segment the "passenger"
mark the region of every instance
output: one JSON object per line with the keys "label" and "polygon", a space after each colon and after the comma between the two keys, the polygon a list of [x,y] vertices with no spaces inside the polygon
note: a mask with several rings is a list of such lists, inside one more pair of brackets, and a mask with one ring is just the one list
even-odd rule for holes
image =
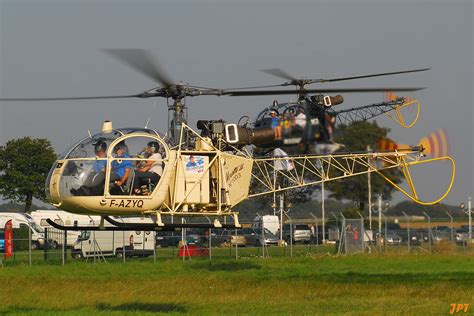
{"label": "passenger", "polygon": [[295,124],[301,128],[302,129],[304,129],[305,128],[307,123],[307,119],[303,109],[300,109],[298,114],[295,119]]}
{"label": "passenger", "polygon": [[275,139],[276,140],[280,140],[281,138],[281,131],[282,127],[280,125],[280,120],[278,116],[275,111],[271,111],[270,113],[271,117],[271,126],[274,131]]}
{"label": "passenger", "polygon": [[84,182],[82,186],[77,189],[73,188],[70,191],[73,195],[78,196],[92,196],[103,195],[105,178],[105,173],[107,162],[105,159],[106,157],[107,144],[104,141],[100,140],[93,144],[94,146],[94,152],[98,160],[95,161],[92,168],[93,172],[90,173]]}
{"label": "passenger", "polygon": [[135,171],[135,175],[134,182],[133,186],[135,194],[142,194],[140,187],[143,185],[152,184],[156,186],[160,179],[163,171],[162,155],[159,152],[160,147],[158,142],[153,141],[148,143],[145,152],[149,157],[144,166],[143,166]]}
{"label": "passenger", "polygon": [[126,144],[122,141],[115,146],[114,150],[116,159],[119,158],[119,160],[113,160],[111,167],[110,182],[115,184],[116,186],[120,188],[122,192],[114,190],[113,194],[126,193],[122,185],[126,183],[130,175],[132,168],[132,161],[126,158],[130,158]]}

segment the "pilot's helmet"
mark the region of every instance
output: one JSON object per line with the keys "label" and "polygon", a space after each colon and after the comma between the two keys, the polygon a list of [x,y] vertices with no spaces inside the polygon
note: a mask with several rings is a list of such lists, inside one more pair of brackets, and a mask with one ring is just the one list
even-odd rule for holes
{"label": "pilot's helmet", "polygon": [[106,151],[107,147],[107,145],[104,141],[100,140],[96,141],[98,142],[93,143],[94,147],[94,151],[96,154],[102,151]]}
{"label": "pilot's helmet", "polygon": [[160,148],[160,147],[159,143],[155,141],[152,141],[148,143],[147,146],[150,147],[153,153],[158,153]]}
{"label": "pilot's helmet", "polygon": [[116,153],[119,149],[123,149],[124,153],[127,153],[128,152],[128,148],[124,141],[119,142],[116,146],[115,144],[114,152]]}

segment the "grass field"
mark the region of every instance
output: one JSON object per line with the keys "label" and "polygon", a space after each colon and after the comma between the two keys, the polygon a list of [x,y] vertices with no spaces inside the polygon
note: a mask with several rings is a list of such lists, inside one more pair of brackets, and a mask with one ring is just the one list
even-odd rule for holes
{"label": "grass field", "polygon": [[157,313],[226,314],[342,314],[449,315],[450,303],[473,304],[469,309],[474,309],[474,256],[430,254],[404,255],[366,255],[336,256],[321,254],[313,254],[305,257],[293,258],[266,258],[214,259],[210,261],[204,258],[183,262],[179,259],[160,259],[155,263],[149,259],[129,261],[125,263],[111,261],[99,264],[80,262],[69,263],[65,266],[53,265],[35,265],[31,267],[25,265],[7,266],[0,270],[0,314],[25,314],[82,315],[95,314],[136,315]]}

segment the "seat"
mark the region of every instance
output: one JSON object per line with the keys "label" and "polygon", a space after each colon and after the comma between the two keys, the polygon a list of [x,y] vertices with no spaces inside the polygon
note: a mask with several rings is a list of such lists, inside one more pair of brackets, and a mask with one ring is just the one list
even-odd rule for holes
{"label": "seat", "polygon": [[132,193],[132,187],[135,176],[134,168],[133,170],[132,168],[127,179],[125,183],[124,183],[120,186],[118,186],[114,183],[110,183],[109,190],[110,194],[113,195],[131,195]]}

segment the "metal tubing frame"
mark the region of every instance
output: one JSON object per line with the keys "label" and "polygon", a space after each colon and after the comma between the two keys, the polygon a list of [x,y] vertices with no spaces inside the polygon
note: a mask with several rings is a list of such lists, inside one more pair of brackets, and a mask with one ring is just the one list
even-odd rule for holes
{"label": "metal tubing frame", "polygon": [[[255,197],[266,194],[272,194],[302,187],[374,172],[378,174],[416,203],[424,205],[431,205],[439,202],[449,193],[454,182],[455,168],[455,162],[450,156],[421,160],[422,152],[412,149],[389,152],[375,152],[347,153],[324,155],[314,155],[287,157],[253,158],[249,152],[230,146],[235,154],[253,160],[253,167],[251,178],[261,184],[260,192],[249,194],[247,198]],[[450,161],[452,169],[452,174],[448,188],[442,196],[434,201],[422,201],[418,198],[409,169],[409,167],[421,164],[434,162],[437,161]],[[239,215],[231,210],[232,206],[224,204],[221,188],[226,186],[218,179],[217,202],[216,210],[209,209],[184,212],[181,208],[185,200],[192,190],[199,182],[195,183],[192,189],[179,201],[173,200],[171,206],[165,205],[161,210],[151,210],[144,212],[158,215],[205,216],[218,216]],[[219,167],[218,177],[221,178],[221,150],[205,139],[184,123],[181,127],[180,143],[173,148],[177,150],[176,165],[182,154],[196,152],[192,150],[184,150],[184,135],[190,131],[198,138],[207,143],[213,149],[208,152],[215,155],[199,180],[203,179],[210,171],[211,165],[217,163]],[[401,168],[411,192],[411,195],[381,172],[388,169]],[[292,167],[282,170],[274,165],[278,161],[283,162]],[[278,179],[287,179],[287,185],[283,187],[276,187],[282,183]]]}

